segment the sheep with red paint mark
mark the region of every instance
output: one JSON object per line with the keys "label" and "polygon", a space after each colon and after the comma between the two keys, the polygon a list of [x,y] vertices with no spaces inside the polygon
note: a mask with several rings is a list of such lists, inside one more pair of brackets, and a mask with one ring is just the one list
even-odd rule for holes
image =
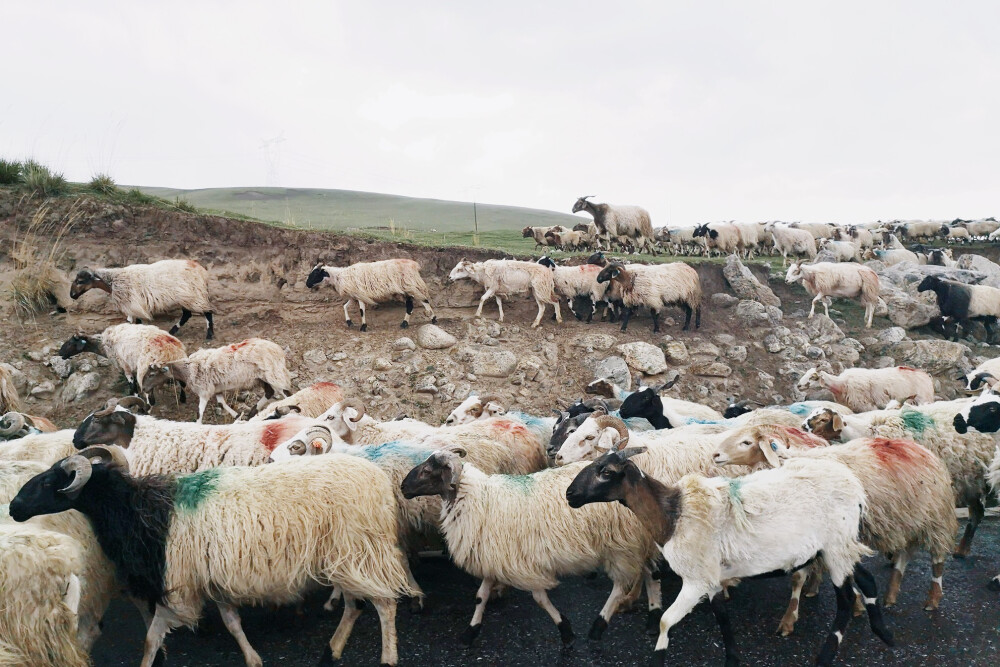
{"label": "sheep with red paint mark", "polygon": [[250,413],[251,417],[255,415],[276,396],[286,397],[291,395],[291,377],[287,367],[284,350],[274,342],[258,338],[250,338],[238,343],[218,348],[202,349],[185,358],[151,366],[147,378],[146,387],[150,390],[169,381],[194,391],[199,396],[199,409],[197,423],[201,423],[209,400],[213,397],[235,418],[239,415],[225,401],[223,392],[263,388],[264,394]]}
{"label": "sheep with red paint mark", "polygon": [[834,400],[846,406],[856,413],[881,409],[894,399],[901,404],[912,398],[918,405],[933,403],[935,398],[933,379],[927,372],[904,366],[876,369],[853,368],[845,370],[837,376],[814,367],[805,372],[797,384],[797,390],[804,391],[814,388],[826,388],[833,394]]}
{"label": "sheep with red paint mark", "polygon": [[275,448],[309,425],[318,423],[316,419],[291,414],[283,419],[236,423],[227,425],[205,425],[189,422],[178,422],[133,414],[124,409],[132,399],[126,398],[114,406],[92,413],[82,422],[73,435],[73,444],[77,450],[93,445],[117,445],[124,448],[132,469],[139,475],[193,472],[219,466],[253,466],[265,463]]}
{"label": "sheep with red paint mark", "polygon": [[89,335],[80,332],[75,334],[62,345],[59,352],[60,358],[67,359],[83,353],[93,353],[107,358],[118,366],[129,382],[129,393],[143,396],[152,406],[156,403],[153,390],[144,388],[145,378],[151,368],[184,359],[187,355],[184,345],[180,340],[154,326],[125,323],[107,327],[102,333]]}
{"label": "sheep with red paint mark", "polygon": [[[861,540],[877,552],[893,554],[894,569],[885,597],[886,607],[896,604],[905,568],[916,550],[923,549],[930,553],[932,565],[932,582],[923,608],[928,611],[937,609],[943,594],[942,579],[945,562],[950,554],[957,529],[950,475],[941,459],[926,448],[909,439],[859,438],[841,445],[831,446],[823,438],[797,429],[758,425],[737,430],[724,439],[713,456],[715,464],[749,466],[753,468],[779,467],[788,458],[801,457],[839,461],[848,467],[865,489],[868,507],[862,518]],[[794,574],[792,598],[777,631],[784,636],[790,634],[798,617],[798,603],[807,572],[801,571]]]}
{"label": "sheep with red paint mark", "polygon": [[317,382],[279,401],[272,403],[265,412],[260,412],[249,420],[255,421],[279,419],[292,413],[296,413],[308,417],[317,418],[333,406],[343,400],[342,388],[337,384],[329,382]]}

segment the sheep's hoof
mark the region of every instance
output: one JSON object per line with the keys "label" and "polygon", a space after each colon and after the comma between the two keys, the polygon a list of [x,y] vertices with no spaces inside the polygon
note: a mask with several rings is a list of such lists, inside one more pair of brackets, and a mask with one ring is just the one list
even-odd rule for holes
{"label": "sheep's hoof", "polygon": [[153,663],[153,667],[164,667],[167,663],[167,658],[165,649],[161,648],[154,659]]}
{"label": "sheep's hoof", "polygon": [[179,330],[179,326],[175,325],[173,326],[172,326],[168,333],[170,334],[168,335],[175,335]]}
{"label": "sheep's hoof", "polygon": [[401,329],[405,329],[409,327],[409,323],[407,321],[403,321],[400,326]]}
{"label": "sheep's hoof", "polygon": [[431,320],[431,324],[437,324],[437,317],[435,316],[433,316]]}
{"label": "sheep's hoof", "polygon": [[360,328],[361,333],[362,332],[366,332],[367,330],[367,324],[365,323],[363,323]]}
{"label": "sheep's hoof", "polygon": [[347,321],[346,319],[346,324],[349,328],[352,327],[353,327],[353,323],[349,318]]}
{"label": "sheep's hoof", "polygon": [[332,667],[337,664],[334,658],[332,654],[332,650],[329,645],[327,645],[318,663],[318,667]]}
{"label": "sheep's hoof", "polygon": [[478,636],[481,630],[482,624],[479,624],[467,626],[463,632],[460,638],[461,643],[467,646],[470,646]]}
{"label": "sheep's hoof", "polygon": [[987,585],[987,589],[993,591],[1000,591],[1000,577],[996,577],[992,579]]}
{"label": "sheep's hoof", "polygon": [[206,336],[206,340],[213,340],[214,338],[214,331],[209,330],[211,331],[208,331]]}
{"label": "sheep's hoof", "polygon": [[664,667],[666,663],[665,664],[665,659],[666,649],[659,649],[654,651],[653,655],[649,663],[650,667]]}
{"label": "sheep's hoof", "polygon": [[662,609],[658,608],[648,610],[647,615],[645,631],[647,635],[659,635],[659,629],[660,619],[662,615]]}
{"label": "sheep's hoof", "polygon": [[607,621],[599,615],[594,621],[589,632],[588,637],[591,640],[600,640],[608,625]]}
{"label": "sheep's hoof", "polygon": [[409,599],[409,609],[412,614],[419,614],[423,612],[424,608],[424,598],[420,597],[414,597]]}
{"label": "sheep's hoof", "polygon": [[563,617],[561,621],[557,624],[564,647],[565,646],[571,645],[575,637],[568,619],[569,618]]}

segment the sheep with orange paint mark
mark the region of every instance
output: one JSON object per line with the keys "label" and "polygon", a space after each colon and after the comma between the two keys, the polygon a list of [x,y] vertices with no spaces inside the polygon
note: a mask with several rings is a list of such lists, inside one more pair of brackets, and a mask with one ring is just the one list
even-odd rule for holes
{"label": "sheep with orange paint mark", "polygon": [[895,400],[901,404],[912,398],[917,404],[926,404],[935,402],[933,378],[927,372],[904,366],[877,369],[850,368],[836,376],[813,367],[798,380],[797,387],[801,392],[811,388],[824,387],[832,392],[836,401],[845,405],[855,412],[862,412],[884,408],[890,401]]}
{"label": "sheep with orange paint mark", "polygon": [[334,405],[343,400],[342,388],[337,384],[329,382],[317,382],[281,400],[271,404],[265,412],[260,412],[249,420],[254,421],[278,419],[294,412],[303,416],[317,418]]}
{"label": "sheep with orange paint mark", "polygon": [[[925,610],[936,610],[943,594],[942,580],[944,565],[951,550],[957,527],[950,476],[944,463],[931,451],[909,439],[859,438],[842,445],[830,446],[824,439],[797,429],[758,425],[736,430],[720,443],[713,457],[715,464],[760,467],[779,467],[786,459],[798,457],[832,460],[845,464],[863,485],[868,501],[867,511],[862,516],[861,540],[868,546],[880,552],[893,555],[894,569],[885,597],[886,607],[895,605],[906,565],[917,549],[925,549],[931,554],[932,582],[924,606]],[[798,603],[807,572],[800,571],[793,574],[793,596],[777,631],[784,636],[790,634],[798,617]]]}

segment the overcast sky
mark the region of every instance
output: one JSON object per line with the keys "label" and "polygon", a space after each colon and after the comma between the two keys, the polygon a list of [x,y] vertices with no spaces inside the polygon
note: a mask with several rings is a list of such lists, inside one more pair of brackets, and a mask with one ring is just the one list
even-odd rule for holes
{"label": "overcast sky", "polygon": [[712,2],[383,2],[46,2],[4,3],[2,74],[0,81],[0,156],[37,158],[78,181],[104,170],[121,183],[191,188],[265,185],[338,188],[567,210],[578,195],[648,208],[655,226],[721,219],[861,221],[890,218],[978,217],[1000,215],[1000,1],[934,2]]}

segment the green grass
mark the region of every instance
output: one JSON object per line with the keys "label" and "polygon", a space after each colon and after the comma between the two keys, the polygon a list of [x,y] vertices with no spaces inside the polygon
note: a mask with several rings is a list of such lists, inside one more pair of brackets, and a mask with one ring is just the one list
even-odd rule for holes
{"label": "green grass", "polygon": [[22,166],[21,162],[12,160],[0,159],[0,185],[15,185],[21,183],[22,173]]}
{"label": "green grass", "polygon": [[69,189],[68,184],[62,173],[56,172],[37,162],[29,159],[22,164],[22,185],[30,194],[45,197],[51,197],[66,193]]}
{"label": "green grass", "polygon": [[117,187],[113,179],[108,175],[104,173],[96,173],[88,184],[89,189],[90,189],[97,193],[107,195],[112,195],[117,191]]}

